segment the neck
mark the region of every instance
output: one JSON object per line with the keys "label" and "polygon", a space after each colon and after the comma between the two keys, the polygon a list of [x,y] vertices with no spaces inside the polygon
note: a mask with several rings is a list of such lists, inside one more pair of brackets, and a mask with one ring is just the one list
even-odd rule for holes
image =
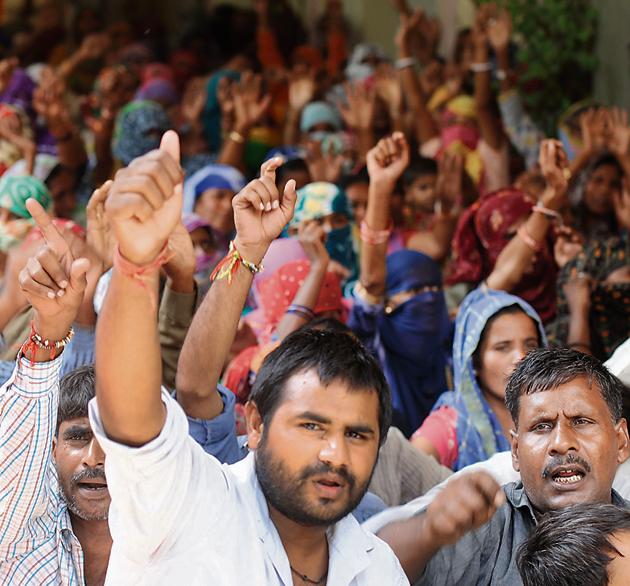
{"label": "neck", "polygon": [[503,430],[504,435],[509,438],[510,430],[513,426],[512,418],[505,404],[505,400],[496,396],[492,393],[484,390],[483,395],[486,400],[499,421],[500,424]]}
{"label": "neck", "polygon": [[312,580],[318,580],[328,570],[328,542],[326,536],[326,527],[314,527],[301,525],[289,519],[269,504],[269,514],[278,532],[291,566],[300,573],[308,575]]}
{"label": "neck", "polygon": [[74,533],[79,541],[84,552],[88,551],[103,550],[111,550],[112,540],[107,520],[92,520],[88,521],[83,519],[71,512],[70,513],[72,528]]}

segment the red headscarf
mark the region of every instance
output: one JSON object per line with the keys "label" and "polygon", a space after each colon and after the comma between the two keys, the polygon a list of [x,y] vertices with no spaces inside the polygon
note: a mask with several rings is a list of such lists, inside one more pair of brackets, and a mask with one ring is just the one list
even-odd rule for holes
{"label": "red headscarf", "polygon": [[[530,214],[535,203],[524,192],[511,188],[506,188],[486,195],[467,209],[459,220],[453,242],[453,259],[450,276],[447,281],[450,285],[462,282],[478,284],[490,275],[502,250],[514,236],[518,227]],[[543,248],[535,255],[532,269],[525,274],[516,288],[510,292],[529,302],[536,310],[545,323],[555,316],[556,282],[557,269],[553,255],[553,242],[549,237],[545,242]]]}
{"label": "red headscarf", "polygon": [[[274,331],[294,299],[310,270],[310,262],[306,260],[295,260],[283,265],[259,286],[258,295],[267,330]],[[252,373],[256,373],[267,354],[277,347],[278,342],[272,341],[245,349],[231,361],[224,375],[224,384],[237,395],[239,401],[246,402],[251,389]],[[338,311],[344,314],[345,308],[342,302],[342,294],[339,276],[331,272],[327,272],[313,311],[317,314],[329,311]]]}

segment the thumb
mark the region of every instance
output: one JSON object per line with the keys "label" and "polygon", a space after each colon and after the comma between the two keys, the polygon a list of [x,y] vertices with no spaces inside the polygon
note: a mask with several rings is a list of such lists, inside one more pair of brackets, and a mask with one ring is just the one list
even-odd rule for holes
{"label": "thumb", "polygon": [[87,273],[90,267],[90,261],[86,258],[80,258],[73,261],[70,270],[70,287],[78,293],[82,293],[85,289],[87,285]]}
{"label": "thumb", "polygon": [[179,165],[180,161],[180,144],[179,137],[176,132],[172,130],[167,130],[163,135],[160,144],[160,150],[167,152]]}
{"label": "thumb", "polygon": [[281,204],[281,208],[286,219],[287,223],[293,218],[295,207],[297,200],[296,182],[294,179],[290,179],[285,186],[284,192]]}

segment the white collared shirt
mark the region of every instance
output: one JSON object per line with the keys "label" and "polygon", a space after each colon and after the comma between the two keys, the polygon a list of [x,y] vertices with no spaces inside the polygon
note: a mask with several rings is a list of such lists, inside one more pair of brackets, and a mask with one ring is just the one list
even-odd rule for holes
{"label": "white collared shirt", "polygon": [[[112,501],[109,518],[113,544],[106,582],[108,586],[120,585],[153,586],[180,584],[187,586],[259,585],[292,586],[293,582],[289,562],[277,531],[269,516],[267,505],[254,471],[254,453],[234,465],[222,465],[189,437],[187,420],[181,407],[164,391],[162,397],[167,409],[166,420],[160,436],[138,449],[115,443],[106,437],[100,420],[96,400],[90,402],[90,419],[92,427],[106,455],[106,473]],[[409,584],[398,561],[389,547],[375,536],[364,531],[352,516],[348,515],[328,531],[330,557],[327,584],[337,586],[395,586]]]}

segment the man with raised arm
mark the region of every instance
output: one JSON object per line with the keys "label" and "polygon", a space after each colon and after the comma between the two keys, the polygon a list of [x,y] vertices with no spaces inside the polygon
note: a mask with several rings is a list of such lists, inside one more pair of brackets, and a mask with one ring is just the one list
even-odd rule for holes
{"label": "man with raised arm", "polygon": [[18,355],[16,371],[0,391],[0,583],[15,586],[39,585],[98,586],[104,584],[111,544],[107,520],[110,501],[103,469],[104,454],[91,432],[87,418],[87,407],[94,376],[90,368],[77,369],[58,382],[63,349],[72,337],[72,326],[84,296],[90,264],[86,258],[75,259],[67,242],[38,203],[30,199],[26,205],[44,236],[45,241],[22,270],[19,277],[20,288],[35,311],[31,334]]}
{"label": "man with raised arm", "polygon": [[[110,517],[113,541],[107,584],[167,585],[244,584],[286,585],[321,584],[348,586],[408,583],[393,553],[382,541],[364,532],[350,514],[365,492],[391,417],[389,389],[377,364],[355,339],[344,333],[305,331],[291,335],[267,358],[258,375],[247,409],[249,456],[235,465],[223,465],[207,454],[189,437],[187,420],[180,406],[160,388],[160,362],[156,318],[159,265],[168,257],[167,241],[181,214],[181,175],[177,135],[167,132],[159,150],[145,155],[117,174],[106,208],[118,245],[112,278],[97,329],[97,401],[90,404],[91,423],[107,456],[106,467],[112,502]],[[280,160],[271,160],[261,168],[261,177],[248,184],[233,200],[237,235],[227,257],[220,264],[211,294],[223,296],[222,318],[235,328],[249,287],[270,242],[278,236],[292,215],[296,197],[294,181],[280,195],[273,179]],[[201,417],[210,418],[213,412],[199,411]]]}

